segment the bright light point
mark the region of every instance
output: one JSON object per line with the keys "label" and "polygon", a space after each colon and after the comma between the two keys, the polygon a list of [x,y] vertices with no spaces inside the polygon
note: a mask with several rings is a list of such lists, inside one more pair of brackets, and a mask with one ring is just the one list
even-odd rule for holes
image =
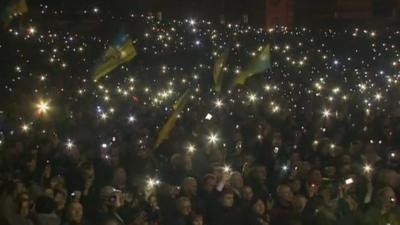
{"label": "bright light point", "polygon": [[128,119],[129,123],[132,123],[136,121],[134,120],[136,120],[134,116],[129,116]]}
{"label": "bright light point", "polygon": [[99,8],[95,7],[94,9],[93,7],[93,12],[96,13],[100,12],[99,11]]}
{"label": "bright light point", "polygon": [[330,144],[330,148],[333,149],[337,146],[334,144]]}
{"label": "bright light point", "polygon": [[368,164],[366,164],[363,168],[366,173],[370,173],[372,170],[372,166]]}
{"label": "bright light point", "polygon": [[73,142],[69,139],[68,138],[66,145],[67,148],[70,149],[74,146]]}
{"label": "bright light point", "polygon": [[108,118],[106,117],[108,117],[106,113],[102,113],[100,116],[102,120],[103,119],[104,120]]}
{"label": "bright light point", "polygon": [[31,35],[35,33],[36,31],[34,27],[30,27],[28,30],[29,34],[31,34]]}
{"label": "bright light point", "polygon": [[23,132],[27,132],[29,130],[29,126],[27,124],[23,124],[21,127],[21,128]]}
{"label": "bright light point", "polygon": [[272,108],[272,112],[275,113],[279,111],[280,109],[280,107],[279,106],[275,106]]}
{"label": "bright light point", "polygon": [[217,135],[213,133],[211,133],[208,137],[208,142],[212,144],[215,144],[219,139]]}
{"label": "bright light point", "polygon": [[148,178],[146,182],[148,190],[149,189],[151,189],[159,185],[160,183],[161,182],[157,179],[152,178]]}
{"label": "bright light point", "polygon": [[190,25],[195,25],[196,23],[197,22],[193,19],[192,18],[189,22]]}
{"label": "bright light point", "polygon": [[323,117],[328,118],[331,114],[331,113],[329,109],[325,109],[323,112]]}
{"label": "bright light point", "polygon": [[108,144],[104,143],[100,146],[103,148],[107,148],[107,145]]}
{"label": "bright light point", "polygon": [[396,154],[393,152],[389,155],[393,158],[395,158]]}
{"label": "bright light point", "polygon": [[45,114],[49,111],[50,107],[49,108],[49,103],[46,101],[41,100],[36,106],[39,114]]}
{"label": "bright light point", "polygon": [[255,102],[257,100],[257,96],[254,94],[249,94],[248,99],[249,97],[250,102]]}
{"label": "bright light point", "polygon": [[334,94],[338,94],[336,93],[340,92],[340,88],[334,88],[333,91]]}
{"label": "bright light point", "polygon": [[231,168],[227,165],[225,165],[223,169],[225,173],[230,173],[231,172]]}
{"label": "bright light point", "polygon": [[208,113],[205,118],[207,120],[211,120],[213,116],[212,115]]}
{"label": "bright light point", "polygon": [[221,108],[223,106],[223,102],[219,99],[218,98],[215,102],[215,106],[218,108]]}
{"label": "bright light point", "polygon": [[382,96],[380,93],[377,93],[375,96],[376,101],[377,100],[381,100]]}
{"label": "bright light point", "polygon": [[194,145],[190,144],[189,144],[187,148],[188,152],[192,153],[196,151],[196,149]]}
{"label": "bright light point", "polygon": [[283,165],[282,168],[283,171],[287,171],[288,170],[288,166],[287,165]]}

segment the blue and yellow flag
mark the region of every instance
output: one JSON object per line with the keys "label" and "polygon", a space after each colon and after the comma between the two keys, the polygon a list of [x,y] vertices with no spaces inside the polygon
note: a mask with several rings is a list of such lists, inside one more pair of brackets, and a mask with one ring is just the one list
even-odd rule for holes
{"label": "blue and yellow flag", "polygon": [[113,70],[120,65],[129,61],[134,58],[137,54],[136,50],[130,38],[127,38],[123,43],[122,45],[114,45],[109,47],[103,55],[96,67],[95,67],[93,75],[93,81],[97,81]]}
{"label": "blue and yellow flag", "polygon": [[236,76],[234,80],[234,84],[243,85],[244,85],[247,79],[255,74],[263,72],[269,69],[271,69],[270,45],[268,44],[265,46],[260,48],[259,51],[258,55],[256,55],[244,69]]}
{"label": "blue and yellow flag", "polygon": [[6,6],[2,16],[2,19],[3,27],[8,27],[8,26],[14,18],[18,16],[28,12],[28,7],[26,1],[27,0],[11,0]]}
{"label": "blue and yellow flag", "polygon": [[190,100],[190,94],[191,92],[189,88],[175,103],[173,106],[174,111],[172,113],[160,131],[158,135],[158,137],[154,146],[154,149],[157,149],[163,141],[167,140],[169,137],[170,132],[171,132],[175,125],[178,116]]}
{"label": "blue and yellow flag", "polygon": [[216,58],[214,66],[214,71],[213,75],[214,83],[214,89],[218,92],[220,92],[222,87],[223,78],[224,72],[223,74],[223,69],[225,66],[228,58],[229,52],[229,48],[227,48]]}

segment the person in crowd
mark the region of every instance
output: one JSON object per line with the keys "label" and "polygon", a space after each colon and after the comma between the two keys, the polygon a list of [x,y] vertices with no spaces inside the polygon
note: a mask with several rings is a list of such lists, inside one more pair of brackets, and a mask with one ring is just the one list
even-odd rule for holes
{"label": "person in crowd", "polygon": [[179,197],[176,201],[176,211],[175,216],[172,217],[174,218],[170,218],[170,220],[169,225],[174,225],[172,224],[181,225],[189,225],[191,220],[192,207],[190,199],[186,197]]}
{"label": "person in crowd", "polygon": [[[29,24],[0,29],[0,224],[13,225],[289,225],[399,225],[400,167],[399,53],[400,31],[394,27],[374,29],[363,28],[327,29],[313,30],[306,27],[260,29],[239,23],[218,24],[207,20],[160,20],[150,14],[133,13],[113,15],[111,11],[98,9],[92,13],[71,14],[49,5],[40,5],[41,13],[29,14]],[[134,60],[122,64],[95,83],[90,78],[91,69],[105,48],[111,47],[106,53],[124,55],[128,52],[112,47],[112,36],[121,20],[128,25],[124,30],[131,35],[136,52]],[[268,57],[257,57],[267,43]],[[245,75],[246,79],[242,86],[235,79]],[[181,112],[175,112],[180,103],[186,103]],[[258,69],[266,64],[272,65],[267,69]],[[219,61],[226,63],[219,69]]]}
{"label": "person in crowd", "polygon": [[229,188],[224,188],[224,189],[221,194],[220,194],[218,203],[214,209],[212,209],[210,217],[209,224],[214,225],[227,224],[238,225],[242,223],[243,219],[242,215],[238,209],[236,203],[235,205],[235,200],[233,191]]}
{"label": "person in crowd", "polygon": [[241,190],[242,190],[244,184],[243,183],[243,178],[241,174],[239,172],[235,171],[230,176],[230,186],[235,195],[235,198],[238,200],[240,200],[242,196],[241,194]]}
{"label": "person in crowd", "polygon": [[63,225],[85,225],[85,223],[83,221],[83,206],[77,201],[71,201],[66,207],[66,212],[64,220]]}
{"label": "person in crowd", "polygon": [[271,224],[273,225],[277,225],[279,224],[284,225],[288,225],[290,224],[290,220],[293,215],[294,210],[293,209],[293,197],[294,199],[293,193],[289,186],[285,184],[282,184],[277,187],[276,193],[277,197],[277,201],[275,202],[273,207],[271,211]]}
{"label": "person in crowd", "polygon": [[196,214],[192,216],[191,225],[204,225],[204,219],[202,215],[200,214]]}
{"label": "person in crowd", "polygon": [[247,211],[251,206],[251,202],[252,202],[254,198],[254,194],[252,189],[251,187],[246,185],[242,189],[242,197],[240,205],[244,211]]}
{"label": "person in crowd", "polygon": [[259,198],[254,198],[251,203],[250,210],[247,214],[245,222],[245,224],[252,225],[269,225],[270,223],[270,221],[269,216],[267,212],[267,208],[263,200]]}
{"label": "person in crowd", "polygon": [[102,223],[105,221],[111,221],[113,220],[115,224],[121,225],[125,225],[126,224],[122,217],[119,215],[118,210],[121,206],[121,198],[119,194],[121,192],[111,186],[104,186],[100,191],[100,204],[99,204],[95,223]]}
{"label": "person in crowd", "polygon": [[12,225],[20,225],[18,224],[25,225],[33,225],[32,218],[33,214],[33,205],[34,207],[32,200],[30,200],[29,195],[29,194],[25,192],[20,194],[17,197],[17,211],[11,218],[10,217],[8,222]]}
{"label": "person in crowd", "polygon": [[39,197],[36,201],[35,207],[37,214],[37,219],[36,217],[37,223],[39,225],[60,225],[61,221],[60,217],[56,214],[57,205],[55,201],[51,198],[47,196],[44,195]]}

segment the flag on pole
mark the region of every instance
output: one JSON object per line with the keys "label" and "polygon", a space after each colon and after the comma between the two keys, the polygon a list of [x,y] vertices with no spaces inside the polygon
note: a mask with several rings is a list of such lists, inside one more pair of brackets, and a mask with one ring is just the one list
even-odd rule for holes
{"label": "flag on pole", "polygon": [[2,16],[3,27],[8,27],[8,26],[14,18],[18,16],[28,12],[28,7],[26,1],[27,0],[12,0],[6,5],[4,13]]}
{"label": "flag on pole", "polygon": [[97,81],[113,70],[120,65],[129,61],[134,58],[137,54],[136,50],[130,38],[128,38],[123,44],[119,46],[117,45],[110,46],[103,55],[94,70],[93,77],[93,81]]}
{"label": "flag on pole", "polygon": [[214,66],[214,71],[213,75],[214,81],[214,89],[218,92],[220,92],[222,87],[223,75],[223,68],[225,67],[228,57],[229,53],[229,49],[227,48],[216,58]]}
{"label": "flag on pole", "polygon": [[234,80],[234,84],[243,85],[244,85],[247,79],[255,74],[263,72],[271,68],[270,44],[265,45],[267,46],[261,47],[260,46],[259,52],[242,71],[238,74]]}
{"label": "flag on pole", "polygon": [[167,140],[169,137],[170,132],[171,132],[175,125],[178,116],[187,104],[190,98],[190,89],[189,89],[185,91],[185,92],[175,103],[173,107],[174,110],[160,131],[154,147],[154,149],[157,149],[163,141]]}

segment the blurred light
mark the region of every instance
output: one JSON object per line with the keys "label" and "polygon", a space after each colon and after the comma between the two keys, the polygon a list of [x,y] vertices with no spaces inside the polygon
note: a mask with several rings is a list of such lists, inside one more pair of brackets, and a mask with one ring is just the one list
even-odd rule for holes
{"label": "blurred light", "polygon": [[196,149],[194,145],[193,144],[189,144],[187,148],[188,152],[192,153],[196,151]]}
{"label": "blurred light", "polygon": [[230,173],[231,172],[231,168],[227,165],[225,165],[223,169],[225,173]]}
{"label": "blurred light", "polygon": [[73,142],[69,139],[68,138],[66,145],[67,148],[70,149],[74,146]]}
{"label": "blurred light", "polygon": [[328,118],[331,114],[331,113],[329,109],[325,109],[323,112],[323,117]]}
{"label": "blurred light", "polygon": [[133,116],[129,116],[128,118],[128,122],[131,123],[135,122],[136,118]]}
{"label": "blurred light", "polygon": [[223,102],[219,99],[218,98],[215,102],[215,106],[218,108],[221,108],[223,106]]}
{"label": "blurred light", "polygon": [[366,164],[363,168],[366,173],[370,173],[372,170],[372,166],[370,164]]}
{"label": "blurred light", "polygon": [[36,31],[34,27],[30,27],[28,30],[29,34],[33,35]]}
{"label": "blurred light", "polygon": [[148,178],[146,182],[146,183],[148,189],[152,189],[157,186],[161,183],[158,179],[152,178]]}
{"label": "blurred light", "polygon": [[219,138],[218,138],[217,134],[211,133],[208,137],[208,142],[212,144],[216,144],[214,143],[218,142]]}
{"label": "blurred light", "polygon": [[37,109],[39,114],[46,114],[49,110],[50,109],[49,104],[47,101],[40,100],[38,104],[37,105]]}
{"label": "blurred light", "polygon": [[27,132],[29,130],[29,126],[27,124],[23,124],[21,127],[21,128],[23,132]]}

